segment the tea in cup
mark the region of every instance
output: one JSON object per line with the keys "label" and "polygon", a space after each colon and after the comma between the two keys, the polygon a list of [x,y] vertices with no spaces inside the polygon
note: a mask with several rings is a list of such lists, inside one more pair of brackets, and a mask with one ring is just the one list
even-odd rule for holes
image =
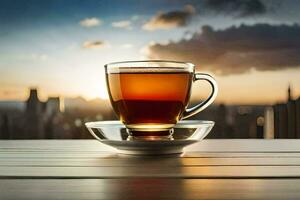
{"label": "tea in cup", "polygon": [[[195,73],[194,65],[189,63],[170,61],[142,61],[120,62],[112,63],[105,65],[106,78],[109,95],[112,106],[119,118],[126,127],[132,136],[155,137],[169,136],[172,129],[179,120],[187,118],[201,111],[211,104],[216,97],[218,88],[215,79],[207,74],[199,73]],[[212,88],[212,92],[208,99],[191,108],[187,108],[190,99],[192,83],[198,80],[205,80],[209,82]]]}

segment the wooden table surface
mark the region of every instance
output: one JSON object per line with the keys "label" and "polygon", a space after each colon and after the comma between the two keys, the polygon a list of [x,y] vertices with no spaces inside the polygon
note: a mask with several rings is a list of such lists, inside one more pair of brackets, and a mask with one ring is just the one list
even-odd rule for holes
{"label": "wooden table surface", "polygon": [[185,154],[178,156],[127,156],[114,154],[110,148],[94,140],[30,140],[0,141],[0,200],[11,199],[26,199],[30,200],[59,199],[153,199],[244,199],[300,199],[300,140],[257,140],[204,140],[185,149]]}

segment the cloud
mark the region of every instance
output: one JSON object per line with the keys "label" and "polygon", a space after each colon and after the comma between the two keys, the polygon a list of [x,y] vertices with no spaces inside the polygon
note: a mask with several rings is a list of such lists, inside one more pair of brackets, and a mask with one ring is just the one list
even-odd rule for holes
{"label": "cloud", "polygon": [[124,20],[122,21],[113,22],[112,25],[112,26],[118,28],[130,28],[131,24],[131,21],[127,20]]}
{"label": "cloud", "polygon": [[168,12],[164,13],[165,12],[160,12],[158,13],[154,16],[147,22],[143,25],[143,29],[151,31],[159,29],[170,29],[172,28],[186,26],[189,22],[192,16],[195,12],[195,8],[191,5],[186,5],[183,10],[173,11]]}
{"label": "cloud", "polygon": [[82,45],[83,48],[86,49],[98,49],[110,46],[108,45],[109,44],[103,41],[98,40],[96,41],[85,41]]}
{"label": "cloud", "polygon": [[48,61],[50,59],[49,55],[41,53],[33,53],[29,54],[24,54],[18,55],[18,59],[24,60],[39,61]]}
{"label": "cloud", "polygon": [[265,5],[259,0],[206,0],[204,4],[206,9],[207,9],[216,13],[219,14],[229,15],[239,17],[248,17],[250,16],[264,14],[267,10]]}
{"label": "cloud", "polygon": [[45,54],[31,54],[32,59],[37,60],[45,61],[49,59],[49,56]]}
{"label": "cloud", "polygon": [[131,18],[131,20],[135,21],[139,19],[140,18],[139,15],[133,15]]}
{"label": "cloud", "polygon": [[122,44],[120,47],[120,48],[125,49],[129,49],[133,47],[133,45],[128,43],[124,43],[126,44]]}
{"label": "cloud", "polygon": [[224,75],[245,73],[252,69],[260,71],[275,70],[279,70],[287,68],[295,68],[300,66],[300,25],[279,25],[257,24],[251,26],[243,25],[236,27],[232,27],[222,30],[215,30],[209,26],[203,26],[201,33],[195,33],[190,39],[166,44],[151,44],[146,48],[148,57],[152,59],[166,59],[186,61],[194,63],[202,71],[211,71],[217,74]]}
{"label": "cloud", "polygon": [[100,25],[101,25],[102,21],[99,19],[94,17],[92,18],[87,18],[80,21],[79,24],[84,27],[94,27]]}

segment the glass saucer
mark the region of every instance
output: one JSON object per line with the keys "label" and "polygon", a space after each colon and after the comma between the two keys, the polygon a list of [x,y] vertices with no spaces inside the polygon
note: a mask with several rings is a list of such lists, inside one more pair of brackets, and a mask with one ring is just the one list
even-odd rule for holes
{"label": "glass saucer", "polygon": [[115,148],[118,153],[125,154],[145,155],[168,154],[179,154],[183,152],[183,148],[189,145],[197,142],[203,139],[210,131],[214,125],[214,121],[190,120],[186,120],[178,122],[175,126],[173,134],[171,139],[165,140],[141,140],[128,135],[126,127],[119,121],[105,121],[89,122],[85,123],[86,127],[93,136],[102,143]]}

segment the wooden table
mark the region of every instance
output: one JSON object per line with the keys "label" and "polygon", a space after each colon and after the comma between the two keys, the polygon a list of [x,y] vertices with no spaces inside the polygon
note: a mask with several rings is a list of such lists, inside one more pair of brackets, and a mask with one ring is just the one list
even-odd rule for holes
{"label": "wooden table", "polygon": [[149,199],[249,199],[300,199],[300,141],[296,140],[205,140],[186,149],[186,153],[178,157],[170,156],[153,156],[143,157],[118,155],[111,152],[111,149],[94,140],[21,140],[17,141],[0,141],[0,199],[26,199],[30,200],[59,199]]}

